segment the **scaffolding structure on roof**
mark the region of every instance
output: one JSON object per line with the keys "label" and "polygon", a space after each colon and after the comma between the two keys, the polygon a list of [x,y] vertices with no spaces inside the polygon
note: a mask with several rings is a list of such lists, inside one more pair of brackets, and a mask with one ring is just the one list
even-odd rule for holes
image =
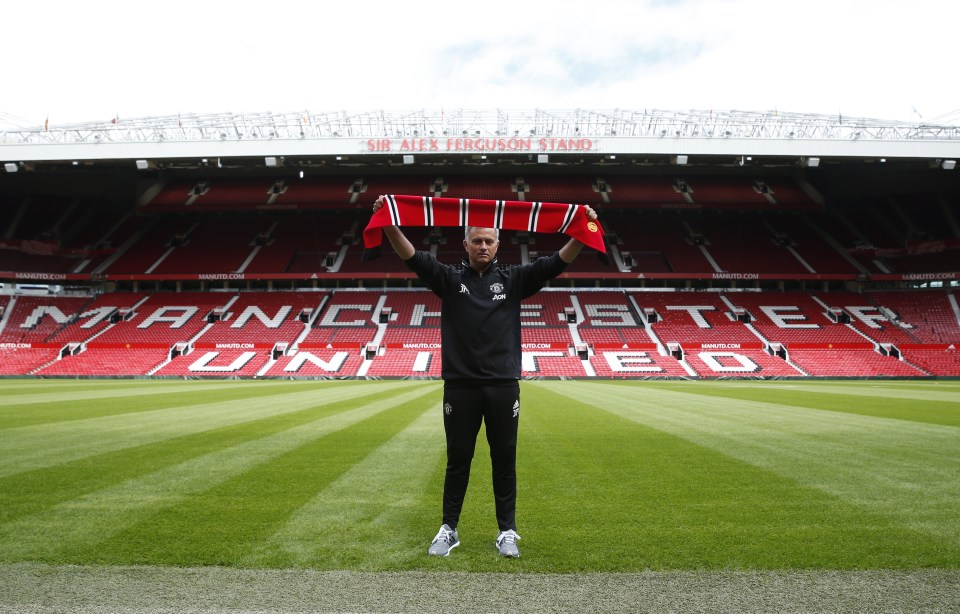
{"label": "scaffolding structure on roof", "polygon": [[48,124],[33,128],[16,127],[0,130],[0,144],[29,144],[140,143],[166,141],[193,142],[292,139],[367,139],[456,137],[517,138],[677,137],[707,139],[719,138],[916,141],[960,141],[960,125],[930,124],[815,114],[734,111],[594,110],[502,110],[439,109],[402,111],[254,113],[183,114],[137,118],[114,118],[108,121],[64,125]]}

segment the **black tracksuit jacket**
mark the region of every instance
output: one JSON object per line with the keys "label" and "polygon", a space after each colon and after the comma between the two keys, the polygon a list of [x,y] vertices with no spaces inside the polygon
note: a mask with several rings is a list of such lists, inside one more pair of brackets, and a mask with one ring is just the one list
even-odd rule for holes
{"label": "black tracksuit jacket", "polygon": [[563,272],[566,265],[557,252],[527,265],[498,266],[496,260],[480,274],[465,261],[459,267],[443,264],[427,252],[418,251],[405,263],[441,299],[442,379],[450,383],[499,380],[519,380],[521,373],[521,301],[539,291],[547,282]]}

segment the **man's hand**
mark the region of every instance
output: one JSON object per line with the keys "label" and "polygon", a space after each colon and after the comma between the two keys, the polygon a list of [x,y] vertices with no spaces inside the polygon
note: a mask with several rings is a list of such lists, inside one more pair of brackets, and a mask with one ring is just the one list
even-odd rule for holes
{"label": "man's hand", "polygon": [[[559,251],[560,258],[568,264],[572,263],[579,254],[583,246],[582,242],[572,237]],[[597,214],[593,208],[588,205],[583,205],[584,212],[589,222],[595,222],[598,218]]]}

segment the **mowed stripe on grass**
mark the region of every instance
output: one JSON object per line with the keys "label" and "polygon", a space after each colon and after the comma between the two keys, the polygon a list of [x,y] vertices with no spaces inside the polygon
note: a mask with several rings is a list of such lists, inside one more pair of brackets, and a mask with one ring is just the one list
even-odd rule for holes
{"label": "mowed stripe on grass", "polygon": [[[30,432],[35,446],[52,445],[42,465],[0,478],[0,496],[15,503],[11,514],[0,513],[0,561],[65,564],[263,567],[401,571],[638,572],[649,570],[960,568],[955,475],[956,427],[728,397],[730,388],[715,383],[723,394],[679,392],[661,384],[594,382],[523,382],[521,398],[518,519],[523,557],[505,567],[492,545],[495,533],[488,452],[482,432],[460,528],[463,545],[447,559],[427,558],[425,550],[438,524],[444,462],[439,382],[322,382],[288,389],[273,382],[279,394],[256,398],[260,411],[237,400],[128,415],[139,428],[126,428],[120,414],[72,422],[89,427],[72,439],[63,422],[0,430],[0,464],[16,465],[33,452],[8,442],[11,433]],[[97,454],[98,425],[109,447]],[[47,445],[39,432],[46,427],[56,435]],[[169,429],[161,417],[165,412],[178,427]],[[938,507],[954,505],[937,517]]]}
{"label": "mowed stripe on grass", "polygon": [[[172,408],[209,402],[221,402],[292,393],[317,386],[309,382],[261,381],[206,382],[188,381],[173,382],[148,380],[138,382],[135,387],[127,382],[100,384],[96,382],[73,382],[62,380],[44,382],[43,388],[19,389],[19,396],[7,396],[8,390],[0,388],[0,429],[70,421]],[[361,382],[343,383],[345,385],[357,385]]]}
{"label": "mowed stripe on grass", "polygon": [[[106,562],[102,542],[145,519],[197,497],[201,498],[213,488],[256,466],[270,462],[288,452],[396,406],[430,393],[432,389],[423,386],[370,384],[364,387],[330,387],[323,395],[313,392],[313,403],[341,403],[337,412],[273,433],[220,449],[214,450],[54,505],[0,526],[0,560],[81,561],[92,560]],[[162,544],[135,538],[139,555],[154,563],[163,550]],[[265,405],[259,415],[290,413],[287,394],[276,399],[277,406]],[[374,390],[388,394],[353,408],[349,402],[351,396],[361,398]],[[197,545],[215,551],[214,540],[207,538]],[[210,426],[202,413],[197,416],[198,429]],[[210,496],[210,509],[202,514],[214,512],[214,497]],[[211,414],[220,415],[220,409],[204,408]]]}
{"label": "mowed stripe on grass", "polygon": [[439,525],[441,492],[445,462],[440,396],[428,397],[420,416],[391,438],[344,472],[291,515],[284,525],[242,557],[239,564],[244,567],[310,567],[328,569],[411,569],[423,562],[427,544]]}
{"label": "mowed stripe on grass", "polygon": [[[238,424],[279,413],[300,410],[320,404],[334,403],[370,391],[375,384],[360,386],[352,382],[337,382],[325,386],[292,386],[288,389],[268,386],[275,394],[234,398],[230,393],[234,386],[224,385],[224,398],[197,403],[186,400],[173,406],[142,412],[136,411],[138,397],[123,401],[130,411],[85,419],[75,418],[85,410],[68,403],[64,411],[70,414],[69,419],[51,423],[0,430],[0,477],[80,459],[93,455],[147,444],[224,426]],[[398,383],[401,388],[412,384]]]}
{"label": "mowed stripe on grass", "polygon": [[253,419],[212,428],[199,418],[194,432],[86,456],[77,460],[0,477],[0,493],[17,493],[7,498],[6,505],[0,506],[0,524],[36,512],[63,502],[155,472],[158,468],[179,464],[204,455],[245,443],[346,411],[361,404],[388,398],[398,393],[396,386],[371,384],[360,388],[332,386],[316,395],[316,402],[306,407],[286,404],[281,410],[272,405],[284,405],[283,398],[273,398],[273,404],[265,401],[261,413]]}
{"label": "mowed stripe on grass", "polygon": [[657,384],[655,389],[664,389],[695,394],[774,403],[784,405],[859,414],[869,416],[890,418],[950,426],[960,426],[960,389],[945,385],[927,383],[927,387],[920,389],[875,382],[853,384],[813,382],[786,384],[775,382],[734,383],[730,382],[692,382],[688,383],[667,383]]}
{"label": "mowed stripe on grass", "polygon": [[[6,408],[26,404],[36,405],[45,403],[58,404],[59,409],[68,410],[70,405],[62,405],[90,399],[102,399],[183,393],[185,392],[199,394],[205,391],[214,390],[227,395],[230,390],[251,389],[279,386],[291,382],[271,381],[236,380],[229,382],[220,381],[156,380],[0,380],[0,415],[6,413]],[[309,382],[299,383],[294,382],[293,385],[309,385]]]}
{"label": "mowed stripe on grass", "polygon": [[[525,485],[521,535],[533,538],[526,550],[560,565],[576,564],[575,571],[620,571],[695,569],[798,569],[912,568],[919,566],[956,566],[960,561],[958,548],[945,548],[931,536],[912,531],[871,510],[800,483],[796,480],[638,419],[630,412],[637,396],[651,392],[641,385],[636,391],[622,390],[610,397],[592,384],[574,394],[567,384],[536,383],[543,390],[532,396],[544,407],[532,413],[527,402],[524,426],[536,419],[536,428],[524,431],[524,444],[550,455],[551,464],[533,463],[528,455],[520,475]],[[673,413],[673,406],[662,405],[660,412]]]}
{"label": "mowed stripe on grass", "polygon": [[678,437],[834,497],[911,530],[938,540],[950,560],[956,560],[960,537],[960,431],[957,427],[909,421],[910,409],[906,403],[898,419],[867,416],[873,398],[860,395],[851,397],[859,402],[855,414],[709,395],[712,386],[726,391],[721,384],[709,384],[698,393],[677,392],[657,386],[632,386],[591,382],[566,382],[549,388],[569,398]]}

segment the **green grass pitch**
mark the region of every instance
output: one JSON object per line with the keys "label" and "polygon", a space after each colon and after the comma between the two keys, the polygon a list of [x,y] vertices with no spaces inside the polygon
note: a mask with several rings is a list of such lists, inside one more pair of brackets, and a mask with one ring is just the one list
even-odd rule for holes
{"label": "green grass pitch", "polygon": [[[0,394],[0,564],[111,565],[372,571],[504,571],[492,543],[496,535],[487,451],[482,432],[460,528],[462,545],[446,560],[426,557],[426,547],[439,525],[444,456],[439,381],[144,381],[2,380]],[[518,520],[522,557],[509,570],[534,573],[768,570],[903,570],[960,568],[960,381],[650,382],[531,381],[521,383]]]}

